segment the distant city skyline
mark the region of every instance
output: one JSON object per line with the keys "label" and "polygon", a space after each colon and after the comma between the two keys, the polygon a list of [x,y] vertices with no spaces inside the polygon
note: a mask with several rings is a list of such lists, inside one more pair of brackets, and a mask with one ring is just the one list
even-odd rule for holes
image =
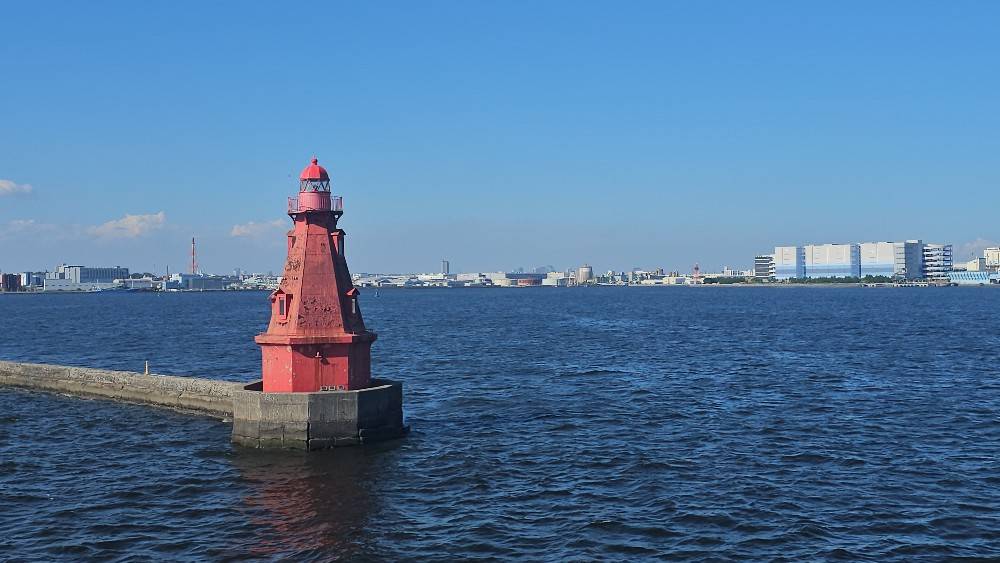
{"label": "distant city skyline", "polygon": [[[501,266],[490,266],[486,257],[477,261],[481,264],[487,264],[486,268],[465,268],[448,259],[450,270],[454,272],[513,272],[521,270],[528,272],[547,267],[557,271],[571,270],[585,264],[593,266],[596,271],[628,272],[636,269],[649,270],[660,268],[671,271],[688,272],[697,264],[705,271],[720,271],[727,267],[739,269],[752,268],[754,255],[771,253],[778,244],[769,246],[742,258],[736,258],[730,261],[721,261],[710,256],[706,259],[680,264],[666,260],[657,261],[652,259],[625,267],[603,267],[590,260],[579,260],[559,266],[546,263],[530,264],[524,261],[511,261]],[[138,272],[149,272],[158,274],[188,272],[190,268],[190,255],[183,256],[173,263],[165,262],[151,262],[148,258],[129,261],[114,257],[109,245],[94,244],[92,248],[80,255],[95,257],[90,260],[79,260],[60,258],[50,260],[36,255],[19,262],[32,266],[18,266],[19,261],[9,258],[5,251],[0,262],[0,271],[16,272],[52,270],[59,265],[109,266],[127,266]],[[222,259],[223,266],[215,267],[212,262],[204,263],[199,245],[199,271],[214,274],[228,273],[234,270],[257,273],[280,272],[283,266],[280,257],[272,264],[254,268],[227,259]],[[981,256],[985,248],[1000,246],[998,242],[981,239],[954,245],[956,263]],[[440,270],[441,259],[424,267],[408,268],[390,266],[378,269],[356,269],[360,273],[432,273]],[[167,253],[164,248],[156,246],[165,239],[178,240],[177,236],[136,237],[127,246],[142,252],[143,244],[149,245],[149,252]],[[273,234],[274,240],[270,245],[263,241],[259,241],[262,247],[282,245],[283,237],[281,233]],[[215,250],[208,248],[208,252],[214,261],[219,258]],[[836,244],[849,244],[851,237],[842,237]],[[190,239],[179,234],[190,252]],[[52,232],[50,226],[43,226],[42,233]],[[802,244],[823,244],[823,241],[810,241]],[[52,242],[66,241],[59,235]],[[12,240],[12,236],[1,240]],[[103,260],[102,255],[110,256]],[[53,248],[61,245],[53,244]]]}
{"label": "distant city skyline", "polygon": [[[763,255],[772,257],[772,271],[776,254],[784,250],[796,248],[800,249],[814,247],[858,247],[861,251],[868,247],[888,248],[903,243],[899,241],[867,241],[862,243],[813,243],[789,246],[776,246],[771,249],[774,253],[766,252],[758,254],[748,260],[749,267],[744,268],[742,264],[725,264],[717,268],[708,268],[697,262],[687,269],[680,267],[669,267],[661,265],[649,266],[636,266],[618,269],[596,269],[595,272],[625,272],[661,270],[667,272],[677,272],[684,275],[697,268],[703,273],[718,273],[730,270],[744,270],[753,271],[756,264]],[[452,268],[449,260],[443,258],[438,265],[438,269],[410,270],[395,269],[373,270],[355,270],[353,274],[406,274],[491,273],[505,272],[512,273],[531,273],[566,272],[577,270],[582,266],[593,269],[592,265],[586,261],[564,267],[557,267],[550,264],[527,267],[491,268],[468,270],[457,270]],[[6,271],[0,263],[0,272],[15,273],[29,272],[34,273],[58,271],[65,267],[125,267],[135,274],[150,273],[157,275],[172,274],[190,274],[190,262],[186,268],[177,269],[165,264],[162,268],[155,264],[147,269],[131,267],[126,263],[86,264],[70,261],[60,261],[53,267],[30,269],[18,268],[8,265]],[[210,270],[202,268],[199,263],[196,274],[201,275],[281,275],[283,267],[254,270],[237,266],[228,270]],[[976,245],[977,251],[969,256],[970,260],[983,259],[984,252],[993,261],[999,260],[996,256],[998,245],[981,246],[986,241],[978,241]],[[958,268],[964,266],[965,258],[955,254],[954,263]],[[911,240],[907,243],[924,243],[919,240]],[[922,246],[940,246],[933,243],[927,243]],[[954,245],[948,244],[949,253]],[[879,274],[892,275],[888,271]]]}
{"label": "distant city skyline", "polygon": [[335,192],[343,195],[350,267],[359,272],[433,272],[447,258],[453,271],[471,272],[593,265],[595,270],[751,267],[755,255],[789,244],[920,239],[954,244],[956,262],[1000,243],[995,218],[1000,171],[993,162],[1000,146],[999,77],[991,72],[1000,42],[995,30],[1000,4],[842,3],[826,6],[784,3],[721,6],[642,1],[616,7],[572,2],[486,4],[433,2],[417,4],[323,4],[304,9],[230,3],[195,5],[183,11],[167,5],[12,4],[4,9],[5,45],[0,54],[5,86],[0,94],[0,270],[47,270],[62,262],[105,266],[119,264],[141,271],[186,271],[191,236],[199,240],[199,260],[204,271],[280,271],[285,251],[285,198],[295,194],[297,174],[314,154],[331,172]]}

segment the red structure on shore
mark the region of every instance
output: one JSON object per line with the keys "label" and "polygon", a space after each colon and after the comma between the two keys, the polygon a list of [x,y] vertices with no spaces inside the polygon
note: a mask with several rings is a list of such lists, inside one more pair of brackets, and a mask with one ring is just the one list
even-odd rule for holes
{"label": "red structure on shore", "polygon": [[344,254],[345,233],[336,225],[343,214],[342,197],[331,195],[329,174],[315,159],[301,172],[298,198],[289,198],[288,214],[293,219],[293,228],[287,234],[288,253],[281,284],[271,297],[272,313],[267,331],[254,339],[262,347],[263,393],[306,392],[364,389],[371,384],[370,348],[377,335],[365,328],[358,301],[358,291],[353,285]]}

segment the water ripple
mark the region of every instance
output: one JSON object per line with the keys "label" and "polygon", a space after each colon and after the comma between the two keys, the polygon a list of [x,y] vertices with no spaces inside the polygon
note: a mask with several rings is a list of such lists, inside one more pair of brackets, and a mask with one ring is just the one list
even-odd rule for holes
{"label": "water ripple", "polygon": [[[308,455],[237,450],[228,445],[228,424],[144,407],[0,389],[0,553],[15,559],[206,560],[422,560],[501,559],[560,560],[924,560],[1000,558],[1000,362],[1000,337],[992,314],[1000,303],[1000,291],[882,291],[811,288],[628,289],[489,291],[385,291],[364,297],[365,317],[380,334],[373,357],[375,373],[405,380],[407,417],[415,431],[401,442]],[[154,372],[248,380],[259,370],[259,353],[251,338],[267,323],[264,293],[0,296],[0,317],[19,330],[0,332],[0,357],[137,371],[149,360]],[[63,320],[88,318],[88,331]]]}

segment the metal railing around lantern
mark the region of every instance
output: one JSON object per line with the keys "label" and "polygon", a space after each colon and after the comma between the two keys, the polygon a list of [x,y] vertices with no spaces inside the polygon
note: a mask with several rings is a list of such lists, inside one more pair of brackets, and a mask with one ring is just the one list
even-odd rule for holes
{"label": "metal railing around lantern", "polygon": [[[299,204],[299,198],[295,197],[288,197],[288,213],[296,213],[302,211],[326,210],[316,208],[300,209]],[[331,202],[330,211],[343,213],[343,196],[331,196],[330,200]]]}

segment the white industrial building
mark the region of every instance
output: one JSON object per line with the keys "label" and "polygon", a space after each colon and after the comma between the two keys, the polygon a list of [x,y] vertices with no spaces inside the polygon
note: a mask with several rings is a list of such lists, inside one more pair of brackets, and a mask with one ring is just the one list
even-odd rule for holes
{"label": "white industrial building", "polygon": [[94,283],[107,284],[112,283],[116,279],[123,279],[129,277],[129,270],[118,266],[110,267],[102,267],[94,268],[76,265],[69,265],[63,264],[56,267],[54,272],[49,272],[46,277],[53,279],[67,280],[79,284],[87,284]]}
{"label": "white industrial building", "polygon": [[549,272],[541,282],[543,286],[564,287],[568,285],[569,277],[563,272]]}
{"label": "white industrial building", "polygon": [[822,244],[804,246],[805,264],[805,277],[812,278],[860,277],[860,250],[858,244]]}
{"label": "white industrial building", "polygon": [[44,280],[43,290],[47,292],[60,291],[78,291],[91,292],[109,290],[120,286],[116,283],[88,282],[78,282],[68,279],[56,279],[48,278]]}
{"label": "white industrial building", "polygon": [[[935,281],[947,281],[947,275],[952,269],[952,245],[924,243],[920,240],[908,240],[901,242],[869,242],[858,244],[828,244],[775,247],[773,258],[775,278],[781,280],[794,279],[880,276],[907,279],[925,279]],[[993,258],[1000,264],[1000,247]],[[990,256],[988,248],[985,261],[989,264]]]}
{"label": "white industrial building", "polygon": [[47,272],[43,281],[43,291],[100,291],[114,288],[120,285],[114,281],[129,278],[129,270],[118,266],[93,268],[83,266],[62,264],[56,267],[54,272]]}
{"label": "white industrial building", "polygon": [[791,279],[837,277],[860,277],[860,250],[858,244],[822,244],[820,245],[792,246],[776,247],[774,253],[774,268],[775,278],[781,280]]}
{"label": "white industrial building", "polygon": [[975,272],[988,271],[986,264],[986,257],[978,257],[966,262],[963,267],[954,266],[954,270],[958,270],[970,272]]}
{"label": "white industrial building", "polygon": [[874,276],[897,277],[909,279],[918,279],[922,277],[923,243],[919,240],[909,240],[902,242],[869,242],[860,244],[860,277]]}
{"label": "white industrial building", "polygon": [[775,279],[783,280],[795,278],[805,278],[805,251],[803,247],[799,246],[784,246],[775,248],[773,256],[774,272]]}

